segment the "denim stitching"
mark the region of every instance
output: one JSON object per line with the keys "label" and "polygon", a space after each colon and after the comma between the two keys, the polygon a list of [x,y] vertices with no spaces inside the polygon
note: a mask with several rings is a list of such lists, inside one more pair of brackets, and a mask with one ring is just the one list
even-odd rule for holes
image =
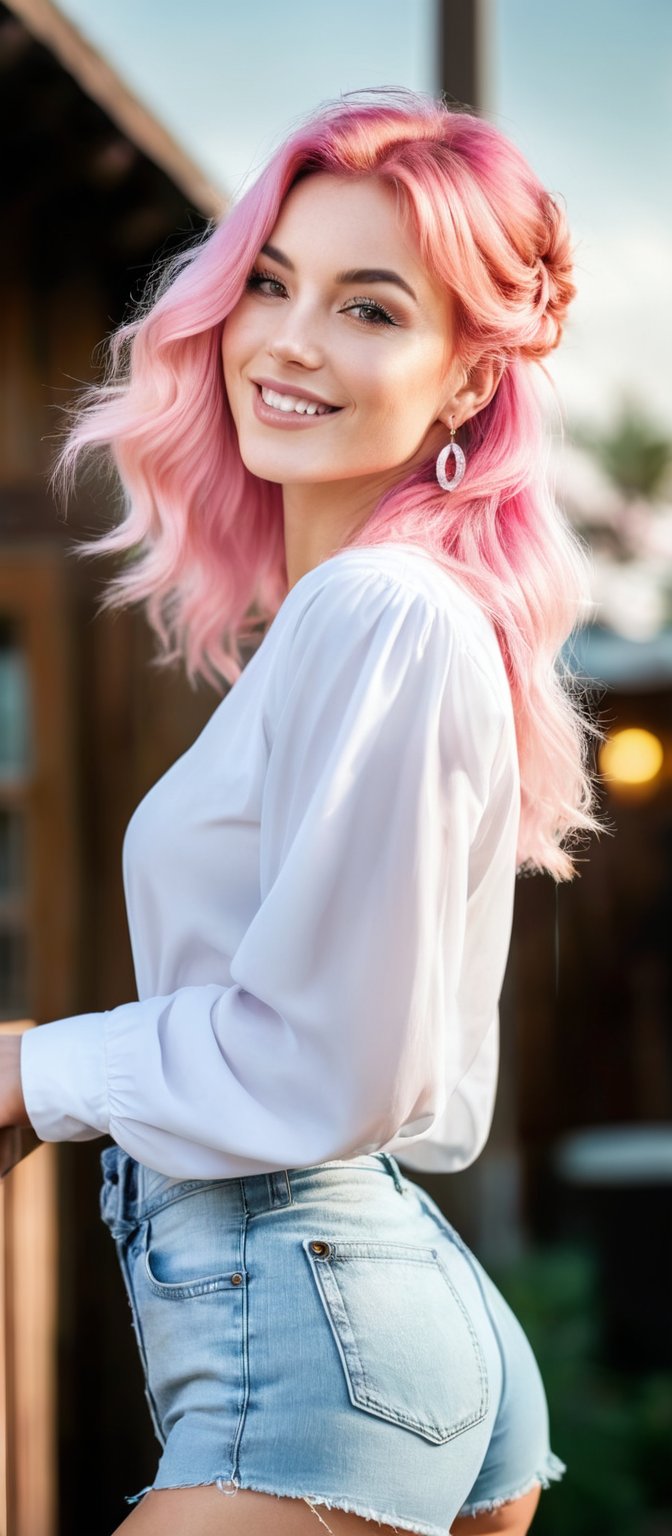
{"label": "denim stitching", "polygon": [[[437,1427],[419,1418],[412,1418],[385,1402],[371,1389],[341,1292],[329,1259],[314,1261],[309,1249],[309,1239],[304,1239],[303,1246],[327,1306],[327,1312],[336,1326],[336,1342],[349,1380],[360,1403],[373,1409],[390,1422],[401,1424],[410,1429],[422,1432],[436,1444],[443,1444],[482,1421],[487,1411],[489,1400],[489,1385],[483,1354],[469,1315],[438,1257],[436,1250],[428,1250],[428,1255],[395,1252],[395,1262],[418,1263],[436,1263],[465,1319],[475,1356],[481,1387],[481,1396],[478,1408],[470,1415],[461,1419],[444,1434],[437,1435]],[[348,1254],[361,1251],[361,1256],[378,1257],[373,1244],[361,1243],[347,1243]],[[402,1244],[388,1245],[381,1261],[390,1257],[389,1248],[402,1249]],[[338,1261],[339,1243],[333,1242],[334,1258]]]}

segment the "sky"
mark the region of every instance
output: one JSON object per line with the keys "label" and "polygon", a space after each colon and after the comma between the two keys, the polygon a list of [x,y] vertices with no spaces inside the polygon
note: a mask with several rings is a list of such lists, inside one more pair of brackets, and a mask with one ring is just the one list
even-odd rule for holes
{"label": "sky", "polygon": [[[627,394],[656,427],[672,428],[672,0],[564,0],[562,7],[533,0],[486,0],[484,116],[518,144],[548,189],[564,200],[572,232],[578,293],[560,346],[547,362],[569,420],[606,428]],[[304,0],[248,0],[245,5],[214,0],[106,0],[58,0],[63,9],[219,187],[236,201],[292,126],[324,100],[374,85],[404,85],[437,95],[451,84],[438,79],[435,35],[438,0],[340,0],[333,8]]]}

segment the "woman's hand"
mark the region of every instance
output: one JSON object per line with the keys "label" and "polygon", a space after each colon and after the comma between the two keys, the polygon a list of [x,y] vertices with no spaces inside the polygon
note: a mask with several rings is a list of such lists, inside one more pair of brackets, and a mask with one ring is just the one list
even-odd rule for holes
{"label": "woman's hand", "polygon": [[27,1127],[31,1126],[22,1092],[20,1070],[21,1034],[0,1034],[0,1127]]}

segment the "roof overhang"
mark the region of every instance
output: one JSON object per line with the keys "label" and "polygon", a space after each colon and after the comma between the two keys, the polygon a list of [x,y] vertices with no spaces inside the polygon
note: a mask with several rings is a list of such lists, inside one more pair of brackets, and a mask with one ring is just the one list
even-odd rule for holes
{"label": "roof overhang", "polygon": [[226,195],[210,181],[202,170],[138,98],[128,89],[115,71],[66,16],[49,0],[4,0],[5,4],[33,36],[53,53],[86,94],[95,101],[131,142],[166,174],[205,218],[219,218],[228,206]]}

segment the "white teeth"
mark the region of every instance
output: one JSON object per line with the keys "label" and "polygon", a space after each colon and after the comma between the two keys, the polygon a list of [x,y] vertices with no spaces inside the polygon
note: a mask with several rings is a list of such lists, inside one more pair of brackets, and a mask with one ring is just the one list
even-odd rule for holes
{"label": "white teeth", "polygon": [[279,393],[264,386],[260,386],[263,400],[270,405],[288,413],[294,411],[300,414],[323,414],[329,411],[330,407],[306,400],[300,397],[296,397]]}

